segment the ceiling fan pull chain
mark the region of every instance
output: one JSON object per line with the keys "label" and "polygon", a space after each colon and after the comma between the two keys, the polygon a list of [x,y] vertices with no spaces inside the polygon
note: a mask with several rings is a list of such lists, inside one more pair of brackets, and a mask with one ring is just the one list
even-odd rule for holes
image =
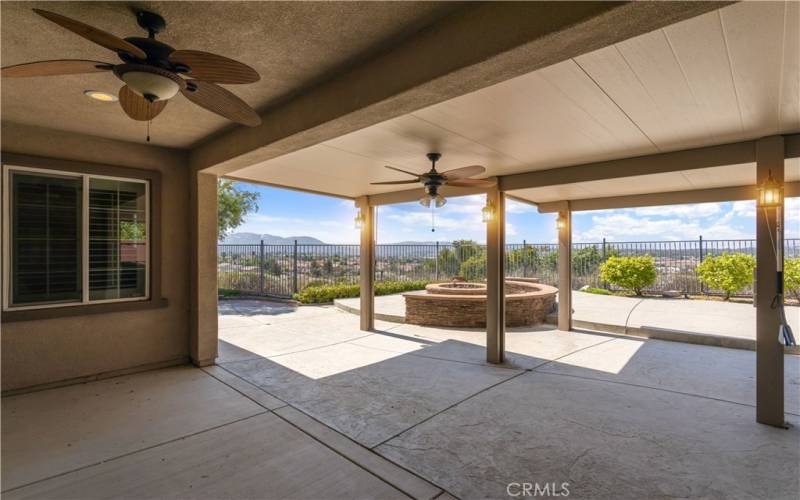
{"label": "ceiling fan pull chain", "polygon": [[[151,121],[153,120],[148,120],[147,123],[147,131],[146,142],[150,142],[150,129]],[[149,104],[148,105],[149,107]]]}
{"label": "ceiling fan pull chain", "polygon": [[432,204],[431,209],[431,217],[432,223],[431,232],[435,232],[435,208]]}

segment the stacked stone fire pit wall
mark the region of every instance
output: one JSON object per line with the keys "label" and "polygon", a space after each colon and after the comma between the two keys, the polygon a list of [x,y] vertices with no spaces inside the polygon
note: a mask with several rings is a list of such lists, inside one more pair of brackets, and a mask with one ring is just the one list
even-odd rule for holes
{"label": "stacked stone fire pit wall", "polygon": [[[486,285],[479,283],[441,283],[428,285],[425,293],[410,293],[404,294],[406,306],[406,323],[430,326],[465,327],[486,327]],[[557,289],[550,286],[526,282],[506,280],[505,286],[506,298],[506,326],[526,326],[542,323],[554,306]]]}

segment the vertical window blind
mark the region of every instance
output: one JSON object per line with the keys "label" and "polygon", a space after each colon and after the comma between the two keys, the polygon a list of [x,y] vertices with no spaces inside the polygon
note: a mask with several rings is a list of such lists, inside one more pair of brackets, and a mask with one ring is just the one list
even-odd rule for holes
{"label": "vertical window blind", "polygon": [[11,251],[10,266],[11,286],[9,306],[24,306],[121,300],[130,300],[147,297],[148,229],[147,184],[141,181],[79,175],[52,175],[13,170],[10,175],[10,229]]}

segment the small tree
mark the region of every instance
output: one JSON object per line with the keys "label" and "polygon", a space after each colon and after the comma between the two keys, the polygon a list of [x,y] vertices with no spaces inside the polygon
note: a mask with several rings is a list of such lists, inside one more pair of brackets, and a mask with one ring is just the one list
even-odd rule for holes
{"label": "small tree", "polygon": [[612,256],[600,266],[600,276],[602,280],[614,285],[633,291],[636,295],[641,296],[644,288],[653,284],[656,279],[656,270],[654,260],[652,256],[625,257]]}
{"label": "small tree", "polygon": [[785,291],[792,294],[796,299],[800,300],[800,257],[792,259],[789,259],[784,262],[784,283]]}
{"label": "small tree", "polygon": [[257,200],[259,196],[259,192],[248,191],[236,185],[233,181],[225,179],[220,179],[218,183],[218,237],[221,242],[231,231],[242,224],[246,215],[250,213],[258,210]]}
{"label": "small tree", "polygon": [[726,252],[720,255],[708,257],[697,267],[697,272],[702,282],[713,289],[721,290],[725,293],[724,300],[729,300],[732,294],[752,284],[753,280],[753,274],[756,264],[755,257],[746,254]]}

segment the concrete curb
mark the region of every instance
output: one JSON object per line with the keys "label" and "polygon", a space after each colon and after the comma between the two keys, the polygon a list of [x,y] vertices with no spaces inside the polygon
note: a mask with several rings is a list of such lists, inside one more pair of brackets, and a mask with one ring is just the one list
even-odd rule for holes
{"label": "concrete curb", "polygon": [[[379,314],[376,310],[375,315],[375,319],[389,322],[400,323],[405,323],[405,316],[380,313]],[[360,315],[360,309],[357,307],[350,306],[346,304],[339,301],[339,299],[335,299],[333,303],[335,307],[342,311],[350,313],[356,315]]]}
{"label": "concrete curb", "polygon": [[[629,336],[702,345],[756,351],[756,340],[748,339],[719,335],[658,328],[654,327],[633,327],[578,320],[573,319],[572,323],[575,328],[597,331]],[[800,355],[800,346],[784,346],[784,354]],[[557,324],[557,315],[550,314],[545,321],[550,324]]]}

